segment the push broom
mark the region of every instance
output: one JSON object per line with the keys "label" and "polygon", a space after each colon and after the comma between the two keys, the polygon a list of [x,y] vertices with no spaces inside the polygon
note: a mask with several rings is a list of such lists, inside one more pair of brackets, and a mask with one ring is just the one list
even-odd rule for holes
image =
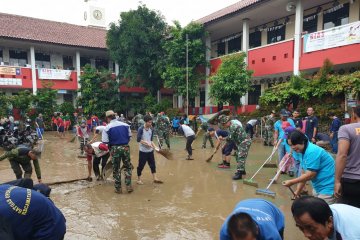
{"label": "push broom", "polygon": [[259,172],[267,163],[272,157],[276,151],[276,150],[275,146],[271,154],[264,162],[260,167],[254,174],[250,179],[244,179],[243,182],[244,184],[256,187],[258,187],[258,183],[253,180],[253,179]]}
{"label": "push broom", "polygon": [[256,191],[256,195],[262,195],[267,196],[273,198],[275,198],[276,194],[275,192],[269,190],[269,189],[275,180],[276,179],[277,179],[283,169],[282,169],[286,164],[289,160],[291,157],[289,156],[279,168],[279,169],[276,174],[270,182],[266,189],[257,189]]}
{"label": "push broom", "polygon": [[274,146],[272,154],[269,160],[269,162],[264,165],[264,168],[277,168],[277,165],[274,163],[270,163],[272,158],[272,157],[278,148],[279,144],[280,146],[281,141],[277,141],[279,142],[275,145],[277,146]]}

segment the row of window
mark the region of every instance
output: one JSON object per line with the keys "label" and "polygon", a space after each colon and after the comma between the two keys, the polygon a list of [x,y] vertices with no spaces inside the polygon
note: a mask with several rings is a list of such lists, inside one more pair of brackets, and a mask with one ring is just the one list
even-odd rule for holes
{"label": "row of window", "polygon": [[[344,25],[349,23],[349,3],[345,3],[343,7],[333,12],[328,13],[323,15],[323,30],[339,26]],[[285,40],[286,25],[279,25],[275,26],[274,30],[267,32],[267,44],[275,43],[281,41]],[[314,15],[304,16],[305,21],[303,23],[303,31],[309,33],[316,32],[318,25],[318,15],[314,14]],[[259,30],[249,34],[249,47],[253,48],[261,46],[261,33]],[[241,44],[242,40],[241,36],[231,40],[227,42],[228,44],[228,54],[235,52],[241,51]],[[225,42],[221,42],[217,44],[217,50],[218,56],[226,55],[225,46]],[[310,16],[315,16],[311,18],[309,18]]]}
{"label": "row of window", "polygon": [[[5,65],[16,66],[26,66],[28,63],[28,53],[25,51],[13,50],[9,50],[9,62],[4,64],[3,57],[3,51],[4,50],[0,49],[0,63]],[[41,68],[57,68],[60,66],[55,66],[51,65],[50,56],[51,55],[43,53],[35,52],[35,63],[36,67]],[[73,56],[63,56],[63,64],[62,68],[68,70],[74,70],[73,61]],[[109,61],[105,59],[95,59],[95,67],[98,69],[102,68],[109,69]],[[80,66],[83,67],[87,64],[91,64],[91,60],[87,57],[80,57]],[[114,66],[113,67],[114,70]]]}

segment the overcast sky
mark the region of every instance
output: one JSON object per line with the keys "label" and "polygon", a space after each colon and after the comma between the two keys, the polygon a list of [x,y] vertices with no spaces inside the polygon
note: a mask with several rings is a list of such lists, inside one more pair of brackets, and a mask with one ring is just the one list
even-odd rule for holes
{"label": "overcast sky", "polygon": [[[83,25],[85,24],[83,19],[85,7],[84,0],[4,0],[0,0],[0,12],[20,15],[69,23]],[[191,20],[196,20],[239,1],[241,0],[142,0],[141,2],[146,5],[149,9],[158,10],[165,16],[166,21],[170,24],[174,20],[178,20],[184,28]],[[106,22],[107,24],[118,20],[120,12],[127,11],[131,9],[136,9],[140,1],[136,0],[90,0],[95,2],[95,4],[105,8]]]}

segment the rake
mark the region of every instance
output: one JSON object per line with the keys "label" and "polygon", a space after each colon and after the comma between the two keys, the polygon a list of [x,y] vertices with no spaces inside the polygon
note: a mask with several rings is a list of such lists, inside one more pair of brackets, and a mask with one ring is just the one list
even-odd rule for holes
{"label": "rake", "polygon": [[256,187],[258,187],[258,183],[253,180],[253,179],[259,172],[267,163],[272,157],[276,151],[276,148],[274,147],[272,152],[271,154],[264,162],[260,167],[254,174],[250,179],[244,179],[243,182],[244,184]]}
{"label": "rake", "polygon": [[275,198],[276,194],[275,192],[269,190],[269,189],[275,180],[276,179],[277,179],[280,174],[282,170],[283,166],[285,166],[287,162],[291,157],[289,156],[284,162],[282,166],[279,167],[279,169],[276,174],[272,179],[269,184],[266,188],[267,189],[257,189],[256,191],[256,195],[262,195],[267,196],[273,198]]}

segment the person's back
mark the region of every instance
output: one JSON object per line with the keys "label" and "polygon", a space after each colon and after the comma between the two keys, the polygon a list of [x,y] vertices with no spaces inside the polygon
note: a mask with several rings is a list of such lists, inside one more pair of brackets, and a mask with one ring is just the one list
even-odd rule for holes
{"label": "person's back", "polygon": [[20,240],[34,240],[38,239],[49,240],[57,240],[63,239],[66,231],[65,218],[58,208],[48,199],[40,193],[29,189],[4,184],[0,186],[0,215],[10,224],[15,239]]}
{"label": "person's back", "polygon": [[333,204],[329,206],[333,214],[334,223],[334,227],[335,233],[338,233],[341,237],[343,239],[360,239],[360,228],[356,227],[358,226],[358,221],[360,218],[360,209],[355,207],[344,204]]}

